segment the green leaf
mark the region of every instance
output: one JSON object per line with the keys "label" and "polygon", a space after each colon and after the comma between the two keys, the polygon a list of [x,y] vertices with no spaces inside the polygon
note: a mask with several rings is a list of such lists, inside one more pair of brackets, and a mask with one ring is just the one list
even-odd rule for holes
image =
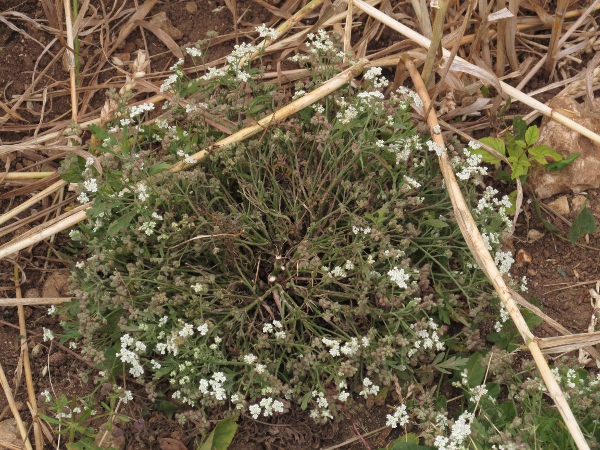
{"label": "green leaf", "polygon": [[428,219],[422,222],[425,224],[430,226],[434,228],[440,229],[448,227],[449,225],[445,222],[443,220],[437,219],[431,218],[433,219]]}
{"label": "green leaf", "polygon": [[525,135],[527,130],[527,124],[525,120],[524,120],[519,116],[515,116],[513,120],[513,130],[515,135],[515,139],[519,140],[525,139]]}
{"label": "green leaf", "polygon": [[233,439],[237,430],[238,426],[236,422],[237,417],[223,420],[218,423],[205,442],[200,445],[197,450],[227,450]]}
{"label": "green leaf", "polygon": [[426,446],[422,446],[417,443],[403,441],[404,437],[401,437],[392,443],[388,450],[433,450],[435,447]]}
{"label": "green leaf", "polygon": [[110,236],[114,236],[118,234],[122,230],[128,227],[131,222],[138,212],[134,210],[126,214],[115,221],[108,227],[107,234]]}
{"label": "green leaf", "polygon": [[162,172],[169,169],[171,166],[171,164],[165,162],[161,162],[154,165],[149,169],[149,174],[152,175]]}
{"label": "green leaf", "polygon": [[435,359],[432,364],[440,373],[451,374],[450,370],[457,370],[465,366],[468,360],[465,358],[453,356],[449,358],[442,362],[437,362],[439,357],[444,354],[440,353]]}
{"label": "green leaf", "polygon": [[536,143],[539,137],[539,131],[538,126],[534,125],[527,128],[524,138],[528,146],[531,146]]}
{"label": "green leaf", "polygon": [[534,208],[537,216],[540,220],[546,229],[551,232],[555,232],[559,231],[558,227],[557,227],[546,220],[542,217],[540,208],[539,203],[535,197],[533,198]]}
{"label": "green leaf", "polygon": [[[504,141],[502,139],[491,137],[485,137],[480,139],[480,142],[492,148],[502,155],[506,155],[506,149]],[[491,154],[486,150],[481,148],[474,150],[470,150],[474,153],[482,156],[483,161],[490,164],[498,164],[501,160]]]}
{"label": "green leaf", "polygon": [[537,161],[544,165],[548,164],[548,158],[550,158],[554,161],[560,161],[564,158],[562,156],[551,148],[545,145],[538,145],[528,149],[529,154]]}
{"label": "green leaf", "polygon": [[159,412],[164,412],[166,416],[170,419],[172,418],[174,414],[177,410],[177,406],[170,402],[165,400],[164,400],[159,403],[159,404],[157,408]]}
{"label": "green leaf", "polygon": [[595,232],[597,228],[596,224],[596,220],[591,211],[585,206],[584,206],[573,223],[569,231],[568,237],[572,244],[575,244],[581,236]]}
{"label": "green leaf", "polygon": [[558,161],[548,163],[545,168],[546,172],[557,172],[565,168],[574,162],[580,155],[580,153],[573,153],[566,158]]}

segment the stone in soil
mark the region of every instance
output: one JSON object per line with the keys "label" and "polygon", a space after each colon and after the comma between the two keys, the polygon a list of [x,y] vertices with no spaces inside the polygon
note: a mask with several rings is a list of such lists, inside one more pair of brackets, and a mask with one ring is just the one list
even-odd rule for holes
{"label": "stone in soil", "polygon": [[[573,163],[564,169],[554,173],[546,172],[544,168],[538,165],[533,167],[528,181],[533,188],[536,195],[543,199],[562,193],[571,192],[580,193],[589,189],[600,187],[600,144],[596,143],[565,126],[545,117],[542,122],[538,145],[547,145],[566,158],[575,152],[581,154]],[[600,99],[595,100],[594,108],[588,108],[586,104],[581,104],[571,98],[565,97],[556,97],[548,103],[552,109],[558,111],[564,110],[568,112],[571,119],[594,132],[600,134],[600,115],[596,112],[600,106]]]}

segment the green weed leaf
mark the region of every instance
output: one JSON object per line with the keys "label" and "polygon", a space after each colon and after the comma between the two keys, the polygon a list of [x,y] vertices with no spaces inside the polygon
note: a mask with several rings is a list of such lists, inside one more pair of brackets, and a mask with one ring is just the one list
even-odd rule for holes
{"label": "green weed leaf", "polygon": [[110,236],[115,236],[122,230],[128,227],[131,222],[137,213],[138,212],[134,210],[124,215],[115,221],[108,227],[107,234]]}
{"label": "green weed leaf", "polygon": [[450,370],[457,370],[465,366],[468,360],[465,358],[453,356],[449,358],[444,361],[436,362],[439,358],[441,361],[440,355],[444,356],[441,352],[435,359],[432,364],[440,373],[451,374]]}
{"label": "green weed leaf", "polygon": [[553,172],[551,173],[557,172],[565,168],[574,162],[580,155],[580,153],[573,153],[566,158],[552,162],[548,163],[545,168],[546,172]]}
{"label": "green weed leaf", "polygon": [[422,222],[425,224],[434,228],[439,229],[445,228],[449,226],[447,223],[439,219],[437,219],[431,218],[433,219],[428,219]]}
{"label": "green weed leaf", "polygon": [[149,174],[152,175],[162,172],[169,169],[172,165],[165,162],[161,162],[154,165],[149,169]]}
{"label": "green weed leaf", "polygon": [[539,137],[539,130],[537,126],[533,125],[526,130],[524,138],[528,146],[531,146],[536,143]]}
{"label": "green weed leaf", "polygon": [[538,145],[528,149],[529,154],[537,161],[541,164],[544,165],[548,164],[548,157],[555,161],[560,161],[564,158],[562,156],[551,148],[545,145]]}
{"label": "green weed leaf", "polygon": [[576,243],[580,237],[586,234],[590,234],[595,232],[597,228],[595,218],[590,210],[585,206],[584,206],[573,223],[569,231],[568,237],[572,244]]}
{"label": "green weed leaf", "polygon": [[204,443],[202,443],[198,450],[227,450],[233,439],[237,430],[238,426],[236,422],[237,418],[230,418],[219,422]]}
{"label": "green weed leaf", "polygon": [[513,120],[513,130],[515,135],[515,139],[520,140],[521,140],[525,139],[525,135],[528,128],[526,121],[524,120],[519,116],[515,116]]}
{"label": "green weed leaf", "polygon": [[[504,141],[502,139],[491,137],[485,137],[480,139],[480,143],[481,142],[489,146],[504,156],[506,153],[506,149]],[[498,164],[501,160],[495,156],[491,154],[486,150],[482,148],[471,151],[474,153],[483,156],[483,161],[490,164]]]}
{"label": "green weed leaf", "polygon": [[390,450],[426,450],[433,449],[433,447],[427,446],[423,446],[419,445],[419,438],[416,434],[412,433],[408,433],[400,437],[393,442],[388,448]]}

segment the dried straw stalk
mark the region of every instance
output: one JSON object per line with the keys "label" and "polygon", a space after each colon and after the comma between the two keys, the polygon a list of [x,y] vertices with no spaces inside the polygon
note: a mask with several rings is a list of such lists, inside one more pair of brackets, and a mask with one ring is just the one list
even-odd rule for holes
{"label": "dried straw stalk", "polygon": [[24,298],[19,297],[15,298],[0,298],[0,307],[28,306],[49,305],[54,305],[69,302],[73,300],[71,297],[38,297]]}
{"label": "dried straw stalk", "polygon": [[[19,326],[19,333],[21,337],[20,344],[21,357],[25,374],[27,391],[32,414],[35,446],[37,450],[43,450],[44,446],[44,441],[39,421],[37,410],[37,403],[30,363],[29,354],[29,349],[27,341],[27,331],[25,314],[23,304],[17,307],[18,312]],[[17,265],[14,265],[14,278],[16,294],[17,298],[21,298],[21,285],[19,279],[19,271]]]}
{"label": "dried straw stalk", "polygon": [[24,442],[24,446],[26,450],[33,450],[32,446],[27,436],[26,428],[21,418],[10,387],[1,363],[0,364],[0,384],[2,387],[12,413],[16,421],[19,432]]}
{"label": "dried straw stalk", "polygon": [[[588,445],[559,385],[551,372],[534,336],[529,329],[518,307],[495,264],[493,259],[488,250],[460,190],[451,167],[448,161],[446,151],[439,156],[439,163],[453,207],[456,220],[467,243],[480,267],[488,277],[510,315],[533,357],[547,388],[567,426],[579,450],[590,450]],[[413,63],[407,59],[405,63],[418,93],[423,101],[424,110],[428,110],[430,103],[429,95],[421,77]],[[427,119],[428,125],[432,130],[439,125],[434,111],[430,110]],[[441,134],[432,133],[432,139],[438,145],[445,149],[445,144]],[[361,0],[355,0],[358,4]]]}
{"label": "dried straw stalk", "polygon": [[[499,80],[499,85],[503,92],[514,99],[518,100],[543,114],[594,141],[600,144],[600,135],[579,124],[517,89]],[[354,6],[371,16],[425,48],[429,48],[431,41],[415,31],[405,26],[394,19],[371,6],[362,0],[353,0]],[[464,67],[468,68],[474,72],[481,72],[482,68],[476,66],[457,56],[455,60],[460,62]],[[444,57],[448,58],[451,52],[442,47]],[[491,72],[489,77],[495,77]]]}

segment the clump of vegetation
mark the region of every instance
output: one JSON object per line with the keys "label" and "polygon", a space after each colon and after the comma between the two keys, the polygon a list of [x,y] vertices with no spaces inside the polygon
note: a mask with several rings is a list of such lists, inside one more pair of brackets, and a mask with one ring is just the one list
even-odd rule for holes
{"label": "clump of vegetation", "polygon": [[[260,70],[243,61],[257,49],[245,43],[235,48],[228,70],[212,70],[198,79],[187,79],[178,61],[162,89],[173,93],[178,103],[167,103],[164,113],[148,124],[142,119],[155,108],[150,104],[127,108],[127,95],[112,98],[122,107],[109,124],[91,129],[99,145],[92,149],[98,160],[73,156],[64,162],[63,177],[78,183],[81,203],[93,199],[88,221],[69,235],[82,250],[71,279],[76,301],[59,309],[65,317],[63,341],[79,340],[83,354],[98,365],[103,382],[113,382],[119,375],[130,376],[142,383],[156,407],[208,431],[210,420],[246,415],[261,420],[296,409],[307,410],[316,422],[331,420],[363,407],[364,399],[379,398],[395,405],[387,424],[419,432],[424,443],[440,448],[458,448],[468,436],[474,414],[449,418],[445,397],[434,382],[476,364],[469,357],[487,346],[481,333],[492,294],[461,235],[428,138],[417,133],[410,119],[409,105],[421,99],[403,87],[386,99],[380,91],[388,82],[376,66],[365,72],[358,90],[349,85],[249,140],[210,150],[198,164],[192,156],[225,136],[207,123],[207,116],[238,128],[255,122],[286,102],[285,96],[260,78]],[[473,180],[485,174],[473,143],[451,159],[485,238],[503,272],[507,272],[513,259],[500,248],[500,233],[511,225],[506,213],[511,203],[491,188],[479,193]],[[324,71],[329,76],[341,54],[323,31],[311,37],[308,55],[294,58],[316,74],[309,82],[297,86],[296,97],[311,89]],[[184,171],[169,170],[180,161],[194,167]],[[417,386],[422,395],[408,398],[409,386]]]}

